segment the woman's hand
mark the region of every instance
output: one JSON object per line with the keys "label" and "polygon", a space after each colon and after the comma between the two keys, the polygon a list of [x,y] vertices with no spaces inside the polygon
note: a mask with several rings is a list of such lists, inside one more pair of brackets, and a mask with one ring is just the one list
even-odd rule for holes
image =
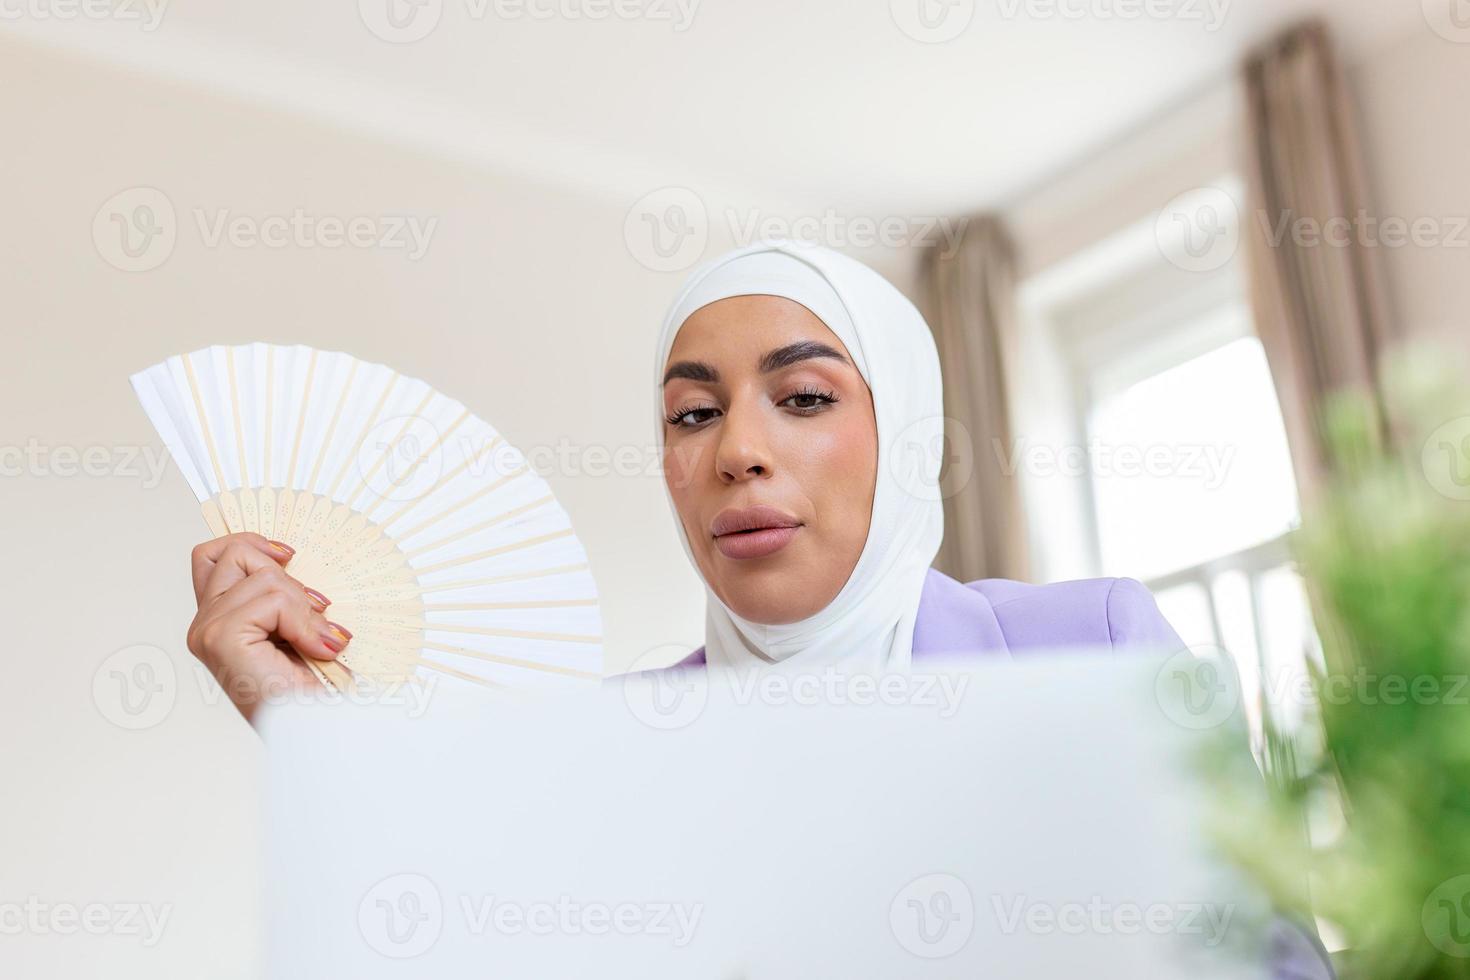
{"label": "woman's hand", "polygon": [[331,600],[289,576],[283,568],[295,551],[255,533],[236,533],[198,545],[191,554],[193,581],[198,609],[187,636],[188,648],[209,670],[247,720],[252,722],[257,707],[265,700],[291,691],[321,687],[319,682],[302,658],[324,661],[334,660],[350,640],[351,634],[322,615]]}

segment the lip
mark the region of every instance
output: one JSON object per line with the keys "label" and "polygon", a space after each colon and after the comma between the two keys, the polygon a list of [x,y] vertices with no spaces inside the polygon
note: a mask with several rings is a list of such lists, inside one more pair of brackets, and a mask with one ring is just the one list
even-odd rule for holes
{"label": "lip", "polygon": [[765,505],[746,508],[728,509],[719,513],[711,523],[711,532],[716,546],[726,558],[744,560],[765,557],[778,552],[790,542],[802,526],[801,521],[780,510]]}

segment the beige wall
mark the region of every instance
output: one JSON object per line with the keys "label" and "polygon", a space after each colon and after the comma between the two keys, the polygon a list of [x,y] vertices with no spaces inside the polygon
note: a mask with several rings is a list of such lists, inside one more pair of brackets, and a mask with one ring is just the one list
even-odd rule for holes
{"label": "beige wall", "polygon": [[1470,336],[1470,231],[1462,223],[1470,217],[1470,117],[1462,108],[1470,103],[1470,45],[1452,43],[1426,30],[1390,44],[1354,64],[1349,77],[1359,104],[1373,204],[1379,215],[1407,219],[1431,218],[1442,223],[1448,236],[1458,227],[1458,247],[1406,247],[1382,249],[1384,269],[1394,310],[1406,331],[1451,337],[1463,345]]}

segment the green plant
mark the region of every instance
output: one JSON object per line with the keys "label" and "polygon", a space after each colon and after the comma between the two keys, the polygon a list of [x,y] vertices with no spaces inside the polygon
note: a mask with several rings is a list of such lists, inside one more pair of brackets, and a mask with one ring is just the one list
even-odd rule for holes
{"label": "green plant", "polygon": [[1379,980],[1433,980],[1470,977],[1470,401],[1445,352],[1400,352],[1386,370],[1382,399],[1343,393],[1325,413],[1333,474],[1320,494],[1308,502],[1295,544],[1322,641],[1323,663],[1311,665],[1319,726],[1287,734],[1266,710],[1264,765],[1271,791],[1264,800],[1245,785],[1258,776],[1228,762],[1229,751],[1212,755],[1222,794],[1214,833],[1226,851],[1289,914],[1309,923],[1314,915],[1331,924],[1348,946],[1344,975]]}

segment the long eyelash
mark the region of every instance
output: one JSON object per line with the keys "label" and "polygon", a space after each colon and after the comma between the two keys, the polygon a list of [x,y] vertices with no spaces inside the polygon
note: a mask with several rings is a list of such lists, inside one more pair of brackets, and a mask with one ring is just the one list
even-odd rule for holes
{"label": "long eyelash", "polygon": [[714,410],[712,406],[698,405],[689,405],[680,408],[665,417],[665,421],[672,426],[676,426],[682,424],[682,420],[688,415],[698,411],[707,411]]}
{"label": "long eyelash", "polygon": [[817,398],[828,404],[836,404],[840,399],[835,391],[824,391],[812,385],[804,385],[782,399],[784,401],[798,397],[806,397]]}

